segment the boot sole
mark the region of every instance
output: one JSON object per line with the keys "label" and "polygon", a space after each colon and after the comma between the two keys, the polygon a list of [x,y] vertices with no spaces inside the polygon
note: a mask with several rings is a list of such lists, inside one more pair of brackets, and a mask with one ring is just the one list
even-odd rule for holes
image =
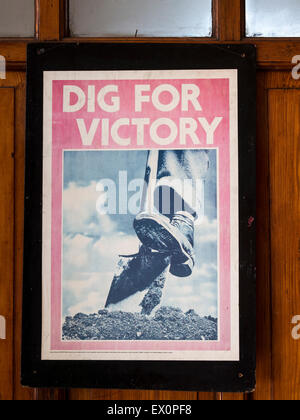
{"label": "boot sole", "polygon": [[173,264],[171,263],[170,269],[170,273],[175,276],[177,277],[181,277],[182,278],[191,276],[194,267],[194,263],[193,263],[190,258],[187,262],[180,264]]}
{"label": "boot sole", "polygon": [[[169,251],[176,259],[176,265],[193,259],[185,250],[183,246],[180,242],[185,243],[188,248],[190,246],[188,242],[184,236],[180,237],[180,240],[177,240],[170,230],[168,223],[162,220],[158,223],[152,216],[143,215],[140,217],[140,219],[138,215],[134,222],[134,228],[140,240],[143,244],[149,248],[159,251]],[[179,233],[176,235],[180,235],[180,231]]]}

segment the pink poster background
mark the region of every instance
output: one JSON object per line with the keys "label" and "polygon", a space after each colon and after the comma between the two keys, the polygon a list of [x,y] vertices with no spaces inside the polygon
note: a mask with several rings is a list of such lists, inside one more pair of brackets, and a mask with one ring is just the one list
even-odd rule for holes
{"label": "pink poster background", "polygon": [[[52,217],[51,250],[52,269],[51,282],[51,351],[192,351],[231,351],[231,290],[230,275],[231,271],[230,238],[230,108],[229,79],[225,79],[169,80],[159,80],[73,81],[67,80],[53,81],[52,160]],[[145,144],[137,147],[135,141],[129,147],[122,147],[110,140],[110,144],[104,148],[101,144],[101,136],[99,130],[95,137],[95,140],[91,146],[83,146],[76,119],[81,118],[85,120],[88,130],[93,118],[109,118],[111,124],[119,118],[149,118],[151,122],[159,118],[170,118],[178,125],[179,117],[195,118],[204,117],[211,123],[215,117],[224,117],[215,133],[213,145],[207,145],[205,141],[205,132],[199,136],[202,140],[200,146],[195,146],[189,137],[186,148],[182,146],[178,139],[171,145],[164,147],[168,149],[201,148],[217,148],[219,157],[218,170],[219,198],[218,196],[219,235],[219,341],[209,342],[187,341],[183,342],[165,341],[80,341],[74,342],[62,341],[62,202],[63,180],[63,150],[98,150],[105,149],[114,150],[165,148],[154,143],[150,138],[149,129],[145,128]],[[199,87],[201,92],[200,101],[203,111],[196,111],[190,103],[190,110],[182,112],[180,104],[173,112],[160,112],[150,103],[144,103],[142,112],[134,112],[134,85],[139,84],[146,84],[151,86],[151,90],[161,84],[169,84],[175,87],[180,91],[182,83],[195,84]],[[121,102],[121,108],[119,112],[109,113],[100,110],[97,103],[95,113],[88,113],[86,105],[81,111],[73,113],[63,113],[63,85],[75,85],[87,92],[88,85],[96,86],[96,91],[108,84],[118,85]],[[136,127],[124,127],[119,131],[121,137],[136,137]],[[170,97],[167,93],[159,98],[166,103],[170,102]],[[168,136],[168,128],[161,130],[160,136]],[[200,127],[198,133],[202,133]],[[107,99],[109,103],[109,94]]]}

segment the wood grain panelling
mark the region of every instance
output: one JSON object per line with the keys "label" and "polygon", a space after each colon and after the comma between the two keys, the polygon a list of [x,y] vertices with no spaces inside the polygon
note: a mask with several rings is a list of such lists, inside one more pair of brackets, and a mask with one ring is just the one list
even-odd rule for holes
{"label": "wood grain panelling", "polygon": [[59,401],[68,399],[68,395],[67,390],[59,389],[55,389],[51,388],[53,389],[36,389],[34,392],[34,399],[40,401],[40,400],[45,401]]}
{"label": "wood grain panelling", "polygon": [[239,0],[222,0],[215,2],[217,25],[216,34],[218,39],[222,41],[238,41],[242,39],[244,30],[243,29],[243,19],[244,8],[242,2]]}
{"label": "wood grain panelling", "polygon": [[271,250],[272,272],[272,305],[273,309],[272,330],[273,352],[272,356],[273,364],[273,385],[274,399],[293,400],[300,400],[300,349],[299,342],[294,340],[291,335],[291,321],[294,316],[300,314],[300,265],[299,252],[300,230],[300,168],[299,164],[300,148],[300,90],[270,90],[269,95],[270,161],[271,223]]}
{"label": "wood grain panelling", "polygon": [[64,16],[63,11],[63,2],[60,0],[38,0],[37,15],[38,13],[38,36],[41,41],[55,41],[59,40],[62,36],[62,28],[65,26],[61,20]]}
{"label": "wood grain panelling", "polygon": [[117,390],[99,390],[75,389],[73,390],[69,390],[69,400],[74,400],[138,400],[197,400],[197,392],[178,392],[156,391],[151,391]]}
{"label": "wood grain panelling", "polygon": [[87,400],[173,400],[177,401],[182,400],[201,400],[205,401],[212,400],[217,400],[221,399],[221,395],[214,393],[181,392],[167,391],[150,391],[118,390],[100,390],[74,389],[69,391],[68,396],[70,400],[76,400],[80,399]]}
{"label": "wood grain panelling", "polygon": [[222,396],[222,400],[227,401],[243,401],[248,398],[247,397],[245,394],[239,393],[223,393]]}
{"label": "wood grain panelling", "polygon": [[24,209],[24,182],[25,160],[25,120],[26,98],[26,77],[25,73],[15,72],[9,72],[7,82],[14,85],[16,102],[15,111],[16,118],[15,131],[15,292],[14,296],[15,308],[15,330],[14,334],[15,348],[15,370],[14,374],[15,380],[14,384],[15,400],[29,400],[33,399],[34,393],[32,389],[22,387],[20,383],[21,371],[21,364],[20,360],[21,354],[21,333],[22,311],[22,294],[23,272],[23,231]]}
{"label": "wood grain panelling", "polygon": [[2,55],[6,60],[7,64],[9,67],[14,66],[24,66],[26,63],[26,58],[27,42],[24,40],[20,41],[4,41],[0,42],[0,55]]}
{"label": "wood grain panelling", "polygon": [[270,219],[269,215],[270,205],[269,180],[269,155],[268,132],[268,92],[265,87],[266,83],[266,72],[259,72],[257,76],[257,218],[256,222],[257,234],[257,385],[256,392],[250,397],[256,400],[270,400],[272,387],[271,380],[272,375],[271,370],[271,347],[272,343],[271,332],[271,297],[270,274]]}
{"label": "wood grain panelling", "polygon": [[13,303],[14,289],[13,285],[14,263],[13,259],[14,253],[14,181],[14,162],[13,158],[14,150],[14,89],[0,89],[0,125],[1,129],[0,146],[0,195],[1,199],[0,206],[0,284],[1,288],[0,297],[0,314],[6,321],[6,333],[2,334],[4,339],[0,339],[0,400],[7,400],[13,398],[13,363],[14,359],[13,354]]}
{"label": "wood grain panelling", "polygon": [[[14,107],[10,110],[6,108],[5,115],[5,121],[11,117],[12,110],[14,117],[14,153],[13,157],[14,163],[14,187],[11,193],[14,200],[14,291],[13,295],[14,307],[14,369],[12,376],[12,381],[14,385],[14,399],[19,400],[29,400],[33,399],[34,393],[32,389],[21,387],[20,382],[20,366],[21,344],[21,327],[22,305],[22,287],[23,275],[22,271],[23,253],[23,225],[24,203],[24,157],[25,135],[25,74],[18,72],[7,72],[7,78],[4,80],[0,80],[0,89],[8,86],[12,87],[15,102]],[[2,123],[0,126],[2,131]]]}

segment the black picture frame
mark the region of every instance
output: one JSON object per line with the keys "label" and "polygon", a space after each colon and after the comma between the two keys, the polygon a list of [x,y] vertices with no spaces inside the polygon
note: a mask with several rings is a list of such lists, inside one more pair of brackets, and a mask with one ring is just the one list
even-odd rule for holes
{"label": "black picture frame", "polygon": [[[254,46],[248,45],[151,44],[120,44],[36,43],[28,46],[27,89],[26,167],[25,218],[23,313],[22,361],[22,384],[31,387],[62,387],[179,390],[227,392],[239,392],[252,391],[255,387],[256,349],[256,257],[255,253],[256,231],[255,227],[256,201],[256,51]],[[240,362],[231,362],[99,361],[41,361],[42,300],[42,245],[43,123],[43,72],[62,70],[173,70],[195,69],[238,69],[239,181],[240,299]]]}

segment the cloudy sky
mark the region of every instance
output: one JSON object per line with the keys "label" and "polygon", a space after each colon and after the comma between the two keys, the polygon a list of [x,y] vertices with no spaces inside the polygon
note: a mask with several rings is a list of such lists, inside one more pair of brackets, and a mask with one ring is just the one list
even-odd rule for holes
{"label": "cloudy sky", "polygon": [[[64,167],[63,231],[63,316],[74,315],[79,312],[93,313],[104,307],[117,263],[120,255],[129,255],[137,252],[140,245],[133,228],[134,215],[100,215],[97,209],[97,204],[101,203],[103,195],[98,188],[105,178],[112,180],[117,184],[116,192],[118,197],[118,187],[119,171],[127,171],[128,183],[137,177],[143,181],[148,153],[144,151],[102,151],[74,152],[65,152]],[[210,151],[210,168],[205,187],[205,216],[201,224],[196,227],[195,238],[196,266],[191,277],[182,279],[169,275],[165,286],[162,304],[178,307],[185,311],[193,309],[201,315],[218,316],[217,254],[216,185],[216,151]],[[114,308],[139,312],[143,293],[139,293]],[[116,207],[120,204],[117,198]],[[135,193],[131,191],[129,198]]]}

